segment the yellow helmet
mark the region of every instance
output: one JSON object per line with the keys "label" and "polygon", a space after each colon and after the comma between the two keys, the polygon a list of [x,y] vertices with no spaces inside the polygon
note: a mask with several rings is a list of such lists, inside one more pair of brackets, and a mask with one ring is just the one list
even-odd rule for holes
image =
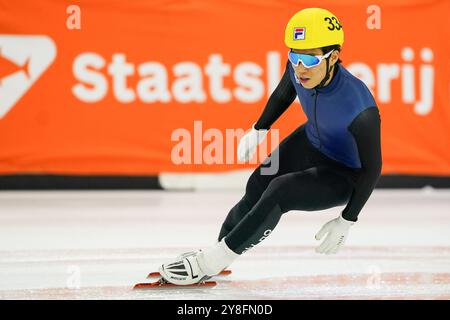
{"label": "yellow helmet", "polygon": [[332,45],[342,45],[344,41],[344,34],[342,26],[336,16],[329,11],[321,8],[307,8],[296,13],[289,21],[285,30],[285,43],[287,47],[294,49],[310,49],[324,47]]}

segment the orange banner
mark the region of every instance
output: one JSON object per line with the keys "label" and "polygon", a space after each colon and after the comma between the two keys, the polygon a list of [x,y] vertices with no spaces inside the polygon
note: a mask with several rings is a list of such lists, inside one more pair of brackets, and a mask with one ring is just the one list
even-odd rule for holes
{"label": "orange banner", "polygon": [[[109,174],[155,174],[161,172],[218,172],[250,166],[227,161],[236,157],[227,153],[234,136],[226,130],[247,129],[255,122],[284,70],[288,54],[283,42],[285,24],[294,13],[305,7],[324,7],[337,15],[344,26],[345,40],[341,57],[346,68],[365,82],[373,93],[380,109],[382,123],[383,173],[450,175],[450,58],[450,28],[447,15],[450,11],[450,2],[445,0],[377,1],[376,7],[369,1],[346,0],[342,1],[223,0],[205,1],[92,0],[88,1],[0,1],[0,173]],[[297,101],[272,127],[280,129],[281,139],[306,120]],[[209,161],[195,158],[197,153],[211,152]],[[182,149],[180,143],[191,146],[192,150]],[[185,162],[173,158],[181,153]],[[223,145],[223,151],[210,150]]]}

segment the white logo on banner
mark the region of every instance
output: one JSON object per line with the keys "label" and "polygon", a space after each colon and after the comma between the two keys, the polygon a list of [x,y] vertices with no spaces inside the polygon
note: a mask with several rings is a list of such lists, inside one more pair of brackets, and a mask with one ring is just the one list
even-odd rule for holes
{"label": "white logo on banner", "polygon": [[36,81],[46,70],[54,60],[56,56],[56,47],[54,41],[46,36],[0,35],[0,118],[4,117],[7,113],[14,106]]}

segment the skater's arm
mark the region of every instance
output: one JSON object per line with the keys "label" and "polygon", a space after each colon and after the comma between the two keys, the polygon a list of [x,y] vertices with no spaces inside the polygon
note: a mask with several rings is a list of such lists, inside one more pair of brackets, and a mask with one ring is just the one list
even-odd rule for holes
{"label": "skater's arm", "polygon": [[271,125],[277,120],[292,103],[296,97],[296,92],[295,88],[290,79],[288,67],[289,62],[288,62],[284,73],[278,85],[271,95],[265,107],[263,112],[256,123],[254,127],[256,130],[263,129],[270,129]]}
{"label": "skater's arm", "polygon": [[361,165],[361,171],[348,204],[342,213],[343,218],[350,221],[356,221],[359,213],[370,196],[380,176],[382,167],[381,146],[380,131],[381,119],[377,108],[372,107],[365,110],[354,120],[349,128],[355,139],[358,148]]}

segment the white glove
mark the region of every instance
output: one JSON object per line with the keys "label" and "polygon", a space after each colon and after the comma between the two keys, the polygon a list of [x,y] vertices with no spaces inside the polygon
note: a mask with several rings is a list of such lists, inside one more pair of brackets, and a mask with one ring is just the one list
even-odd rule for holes
{"label": "white glove", "polygon": [[316,253],[329,254],[334,254],[338,252],[340,248],[344,245],[350,228],[355,222],[346,220],[341,215],[337,218],[332,220],[325,224],[319,232],[315,236],[316,240],[321,240],[324,235],[328,234],[327,236],[320,246],[316,248]]}
{"label": "white glove", "polygon": [[263,142],[267,134],[268,130],[264,129],[256,130],[253,125],[251,131],[244,135],[240,141],[237,154],[240,161],[249,161],[253,156],[255,152],[258,145]]}

